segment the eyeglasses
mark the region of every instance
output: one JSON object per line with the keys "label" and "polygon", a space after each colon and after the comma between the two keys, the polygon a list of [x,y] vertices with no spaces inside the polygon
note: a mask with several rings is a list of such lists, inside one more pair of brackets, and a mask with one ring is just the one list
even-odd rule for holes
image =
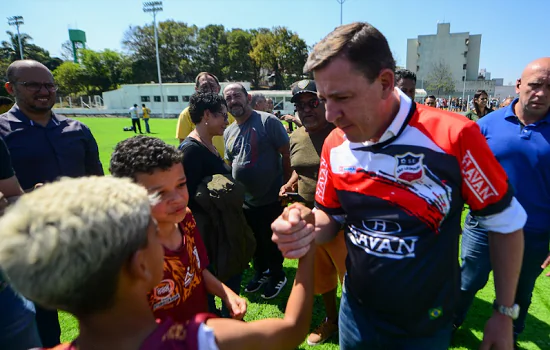
{"label": "eyeglasses", "polygon": [[54,92],[58,90],[58,88],[56,84],[50,83],[28,82],[16,82],[13,84],[16,84],[23,85],[27,91],[34,92],[39,92],[42,88],[43,86],[47,91]]}
{"label": "eyeglasses", "polygon": [[224,120],[227,121],[228,121],[228,113],[216,112],[214,112],[215,114],[223,116]]}
{"label": "eyeglasses", "polygon": [[321,103],[319,99],[315,98],[316,99],[312,99],[304,103],[305,102],[295,102],[295,106],[296,110],[304,110],[306,106],[308,106],[312,109],[317,109],[320,104]]}

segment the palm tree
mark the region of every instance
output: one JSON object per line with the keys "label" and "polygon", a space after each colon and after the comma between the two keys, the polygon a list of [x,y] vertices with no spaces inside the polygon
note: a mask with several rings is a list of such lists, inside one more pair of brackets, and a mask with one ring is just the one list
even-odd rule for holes
{"label": "palm tree", "polygon": [[[2,41],[0,49],[0,57],[9,61],[12,62],[20,58],[19,55],[19,40],[18,35],[10,31],[6,31],[9,37],[9,41]],[[26,49],[28,42],[33,39],[30,35],[23,33],[21,35],[21,43],[23,47],[23,51],[26,52],[25,48]]]}

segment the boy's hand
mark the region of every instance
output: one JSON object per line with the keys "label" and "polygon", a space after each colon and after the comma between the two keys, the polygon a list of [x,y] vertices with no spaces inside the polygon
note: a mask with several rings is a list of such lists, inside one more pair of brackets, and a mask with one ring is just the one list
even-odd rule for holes
{"label": "boy's hand", "polygon": [[232,295],[228,295],[227,301],[225,302],[226,306],[230,312],[230,314],[233,319],[242,320],[246,313],[247,309],[247,304],[246,300],[234,293],[230,294]]}

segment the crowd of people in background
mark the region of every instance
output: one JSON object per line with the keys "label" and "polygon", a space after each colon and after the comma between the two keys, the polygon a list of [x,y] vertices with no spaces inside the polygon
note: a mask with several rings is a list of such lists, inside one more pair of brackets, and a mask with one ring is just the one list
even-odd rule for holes
{"label": "crowd of people in background", "polygon": [[[53,112],[57,87],[49,70],[38,61],[16,61],[8,67],[6,89],[16,100],[0,99],[0,310],[0,349],[12,350],[35,348],[63,350],[114,349],[293,349],[306,339],[309,346],[321,344],[338,333],[340,349],[447,349],[464,322],[475,295],[486,284],[490,271],[494,271],[496,297],[484,331],[482,349],[513,349],[524,330],[536,279],[550,263],[550,184],[550,57],[536,59],[526,66],[516,85],[518,97],[498,101],[479,89],[471,102],[428,95],[422,103],[415,102],[416,74],[397,69],[386,37],[370,24],[358,22],[338,27],[315,45],[303,69],[310,76],[291,85],[295,115],[273,115],[273,101],[260,93],[250,94],[242,84],[230,83],[222,90],[217,76],[205,71],[196,76],[194,94],[176,122],[177,148],[153,136],[137,135],[118,142],[109,158],[110,176],[104,176],[96,140],[86,125]],[[265,300],[276,298],[289,283],[283,259],[300,259],[283,318],[242,322],[248,307],[243,295],[257,293]],[[58,309],[73,314],[79,321],[79,338],[62,345]],[[128,110],[134,133],[142,133],[141,118],[149,135],[151,109],[135,104]],[[311,326],[313,295],[322,295],[325,319]],[[251,262],[253,273],[249,280],[242,279]],[[469,210],[462,230],[461,216],[466,204]],[[337,288],[342,285],[342,297],[338,305]]]}

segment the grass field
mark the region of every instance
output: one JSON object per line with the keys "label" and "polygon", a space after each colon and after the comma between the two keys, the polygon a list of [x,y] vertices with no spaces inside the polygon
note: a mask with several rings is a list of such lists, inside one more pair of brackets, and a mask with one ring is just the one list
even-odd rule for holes
{"label": "grass field", "polygon": [[[542,275],[538,279],[533,296],[533,301],[527,321],[527,327],[521,338],[520,345],[522,349],[535,349],[546,350],[550,349],[550,279]],[[452,349],[478,349],[485,322],[492,311],[492,302],[494,298],[494,290],[492,278],[483,290],[479,292],[463,327],[457,332]],[[98,143],[102,162],[106,173],[108,172],[109,159],[115,144],[121,140],[133,136],[134,132],[124,132],[123,127],[131,125],[130,119],[118,118],[78,118],[90,127]],[[282,317],[283,313],[297,266],[297,262],[292,260],[286,260],[284,265],[289,281],[283,292],[275,299],[268,301],[262,299],[258,294],[248,295],[243,293],[248,300],[248,310],[245,320],[250,321],[272,317]],[[153,119],[150,122],[154,137],[158,137],[171,144],[177,145],[177,141],[174,137],[175,133],[176,119],[165,120]],[[70,341],[78,335],[78,325],[74,318],[70,315],[61,312],[60,319],[62,330],[62,341]],[[313,315],[313,325],[318,324],[324,317],[324,311],[321,297],[316,297]],[[338,349],[338,341],[335,337],[324,344],[314,348],[316,349]],[[247,281],[251,276],[251,271],[246,271],[243,281]],[[299,349],[306,349],[310,347],[304,343]]]}

